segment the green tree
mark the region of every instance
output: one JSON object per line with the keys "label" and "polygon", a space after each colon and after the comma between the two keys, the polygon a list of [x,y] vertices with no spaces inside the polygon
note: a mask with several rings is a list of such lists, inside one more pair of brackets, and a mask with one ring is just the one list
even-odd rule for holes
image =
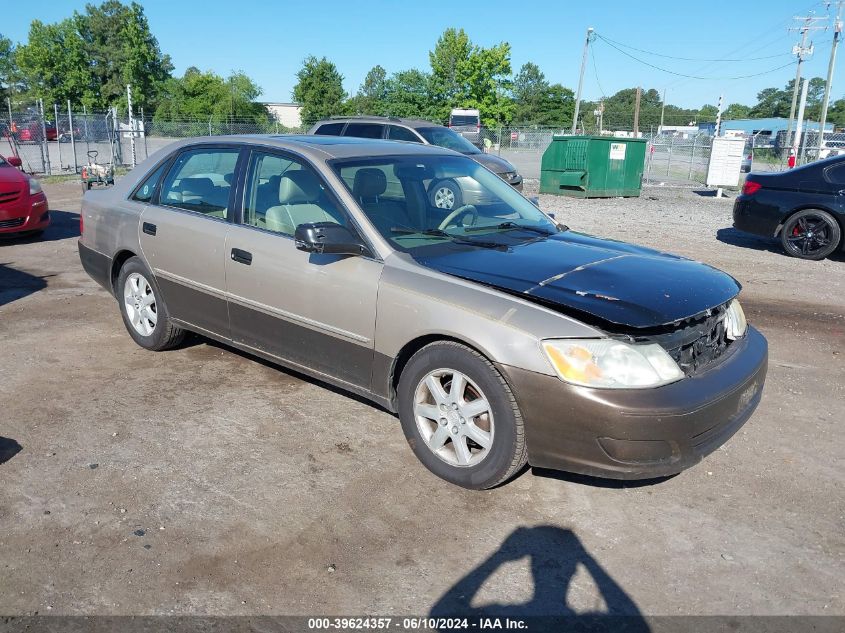
{"label": "green tree", "polygon": [[384,114],[407,118],[419,118],[436,120],[438,116],[432,105],[430,97],[430,75],[416,69],[412,69],[395,73],[387,80],[384,104]]}
{"label": "green tree", "polygon": [[544,75],[536,64],[529,62],[521,67],[519,72],[514,78],[512,91],[514,103],[513,123],[521,125],[550,126],[561,127],[571,120],[574,110],[574,93],[569,89],[559,84],[549,84],[546,80]]}
{"label": "green tree", "polygon": [[241,71],[234,72],[226,79],[210,71],[204,72],[194,67],[189,67],[182,78],[171,78],[162,85],[160,101],[155,112],[155,118],[160,121],[176,120],[221,122],[234,119],[240,120],[248,119],[258,122],[267,120],[266,108],[254,101],[261,93],[261,89]]}
{"label": "green tree", "polygon": [[514,110],[513,100],[508,96],[511,89],[510,45],[504,42],[487,49],[473,44],[464,30],[449,28],[441,35],[429,56],[431,68],[430,93],[436,118],[442,121],[446,120],[452,107],[477,108],[481,111],[482,124],[490,127],[510,121]]}
{"label": "green tree", "polygon": [[74,103],[82,103],[91,108],[97,101],[97,86],[91,71],[90,62],[85,43],[77,31],[75,21],[69,18],[56,24],[45,24],[38,20],[32,20],[27,43],[16,48],[14,58],[21,76],[27,87],[27,97],[32,98],[44,98],[45,107],[54,103],[63,104],[69,99]]}
{"label": "green tree", "polygon": [[704,104],[698,111],[698,115],[697,119],[701,121],[715,121],[715,120],[719,113],[719,110],[717,106],[709,104]]}
{"label": "green tree", "polygon": [[0,32],[0,99],[4,100],[12,95],[13,87],[17,80],[15,70],[14,54],[15,48],[11,40],[5,37]]}
{"label": "green tree", "polygon": [[360,114],[381,115],[385,114],[385,100],[387,92],[387,74],[385,69],[381,65],[377,65],[370,70],[367,74],[364,81],[355,97],[350,100],[347,110],[352,114]]}
{"label": "green tree", "polygon": [[325,57],[318,59],[312,55],[303,60],[303,65],[296,75],[298,81],[293,90],[293,100],[302,105],[301,117],[304,125],[310,125],[323,118],[342,113],[344,109],[344,100],[347,96],[342,86],[343,78],[336,66]]}
{"label": "green tree", "polygon": [[745,105],[737,103],[730,103],[721,116],[724,120],[748,119],[751,108]]}
{"label": "green tree", "polygon": [[88,3],[84,13],[75,13],[74,21],[90,58],[90,66],[99,90],[96,106],[107,107],[113,105],[126,106],[126,85],[131,83],[133,103],[136,108],[146,107],[149,112],[156,104],[159,92],[173,69],[169,56],[162,54],[157,40],[151,32],[143,8],[136,2],[126,5],[118,0],[107,0],[98,6]]}

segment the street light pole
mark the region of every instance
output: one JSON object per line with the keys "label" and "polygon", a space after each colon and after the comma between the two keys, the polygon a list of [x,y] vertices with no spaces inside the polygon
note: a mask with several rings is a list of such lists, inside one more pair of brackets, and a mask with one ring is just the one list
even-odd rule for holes
{"label": "street light pole", "polygon": [[589,46],[593,36],[594,27],[590,27],[587,29],[583,52],[579,80],[576,97],[571,133],[574,135],[576,131],[582,93],[583,81],[588,54]]}

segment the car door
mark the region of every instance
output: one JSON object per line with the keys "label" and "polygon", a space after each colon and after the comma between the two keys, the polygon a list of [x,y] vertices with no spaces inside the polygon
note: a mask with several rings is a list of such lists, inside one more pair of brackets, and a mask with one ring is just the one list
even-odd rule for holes
{"label": "car door", "polygon": [[195,146],[184,149],[173,160],[152,202],[145,207],[141,214],[140,240],[142,251],[155,276],[171,316],[197,329],[225,338],[230,338],[229,321],[225,291],[226,235],[229,230],[234,197],[233,189],[240,151],[239,146]]}
{"label": "car door", "polygon": [[348,215],[317,171],[301,157],[262,149],[251,152],[245,173],[240,221],[233,225],[227,237],[226,275],[232,336],[235,342],[281,359],[296,366],[330,376],[350,384],[370,389],[378,282],[382,271],[382,262],[373,257],[311,254],[296,249],[293,235],[297,225],[310,222],[338,222],[356,231]]}

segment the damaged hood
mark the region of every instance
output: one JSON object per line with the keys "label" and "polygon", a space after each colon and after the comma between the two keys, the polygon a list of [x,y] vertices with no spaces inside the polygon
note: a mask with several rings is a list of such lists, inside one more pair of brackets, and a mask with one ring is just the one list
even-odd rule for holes
{"label": "damaged hood", "polygon": [[567,231],[544,239],[508,245],[507,249],[469,248],[438,255],[416,257],[420,264],[438,271],[522,295],[526,298],[581,312],[611,323],[636,328],[655,327],[688,318],[725,303],[737,295],[742,286],[730,276],[705,264],[653,250]]}

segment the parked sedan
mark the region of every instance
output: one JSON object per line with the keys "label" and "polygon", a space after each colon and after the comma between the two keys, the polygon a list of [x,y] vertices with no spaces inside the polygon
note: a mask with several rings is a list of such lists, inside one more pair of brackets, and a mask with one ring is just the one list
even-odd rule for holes
{"label": "parked sedan", "polygon": [[779,238],[786,253],[795,257],[812,260],[822,260],[845,246],[842,236],[845,225],[845,156],[839,156],[814,162],[780,173],[751,173],[746,178],[741,195],[736,198],[733,209],[734,228],[765,237]]}
{"label": "parked sedan", "polygon": [[38,180],[20,171],[21,161],[18,157],[4,158],[0,155],[0,235],[8,234],[29,233],[36,234],[44,231],[50,225],[50,217],[47,199]]}
{"label": "parked sedan", "polygon": [[[706,265],[653,250],[576,233],[557,224],[504,181],[468,157],[435,146],[327,136],[240,136],[183,140],[158,152],[110,189],[85,193],[79,253],[84,269],[116,298],[127,332],[140,346],[157,351],[177,346],[188,329],[363,396],[398,414],[408,445],[429,471],[466,488],[489,488],[509,479],[526,464],[608,477],[634,479],[669,475],[691,466],[724,442],[748,420],[761,398],[767,365],[767,341],[745,322],[735,279]],[[426,186],[444,173],[472,180],[488,202],[445,210],[430,203]]]}

